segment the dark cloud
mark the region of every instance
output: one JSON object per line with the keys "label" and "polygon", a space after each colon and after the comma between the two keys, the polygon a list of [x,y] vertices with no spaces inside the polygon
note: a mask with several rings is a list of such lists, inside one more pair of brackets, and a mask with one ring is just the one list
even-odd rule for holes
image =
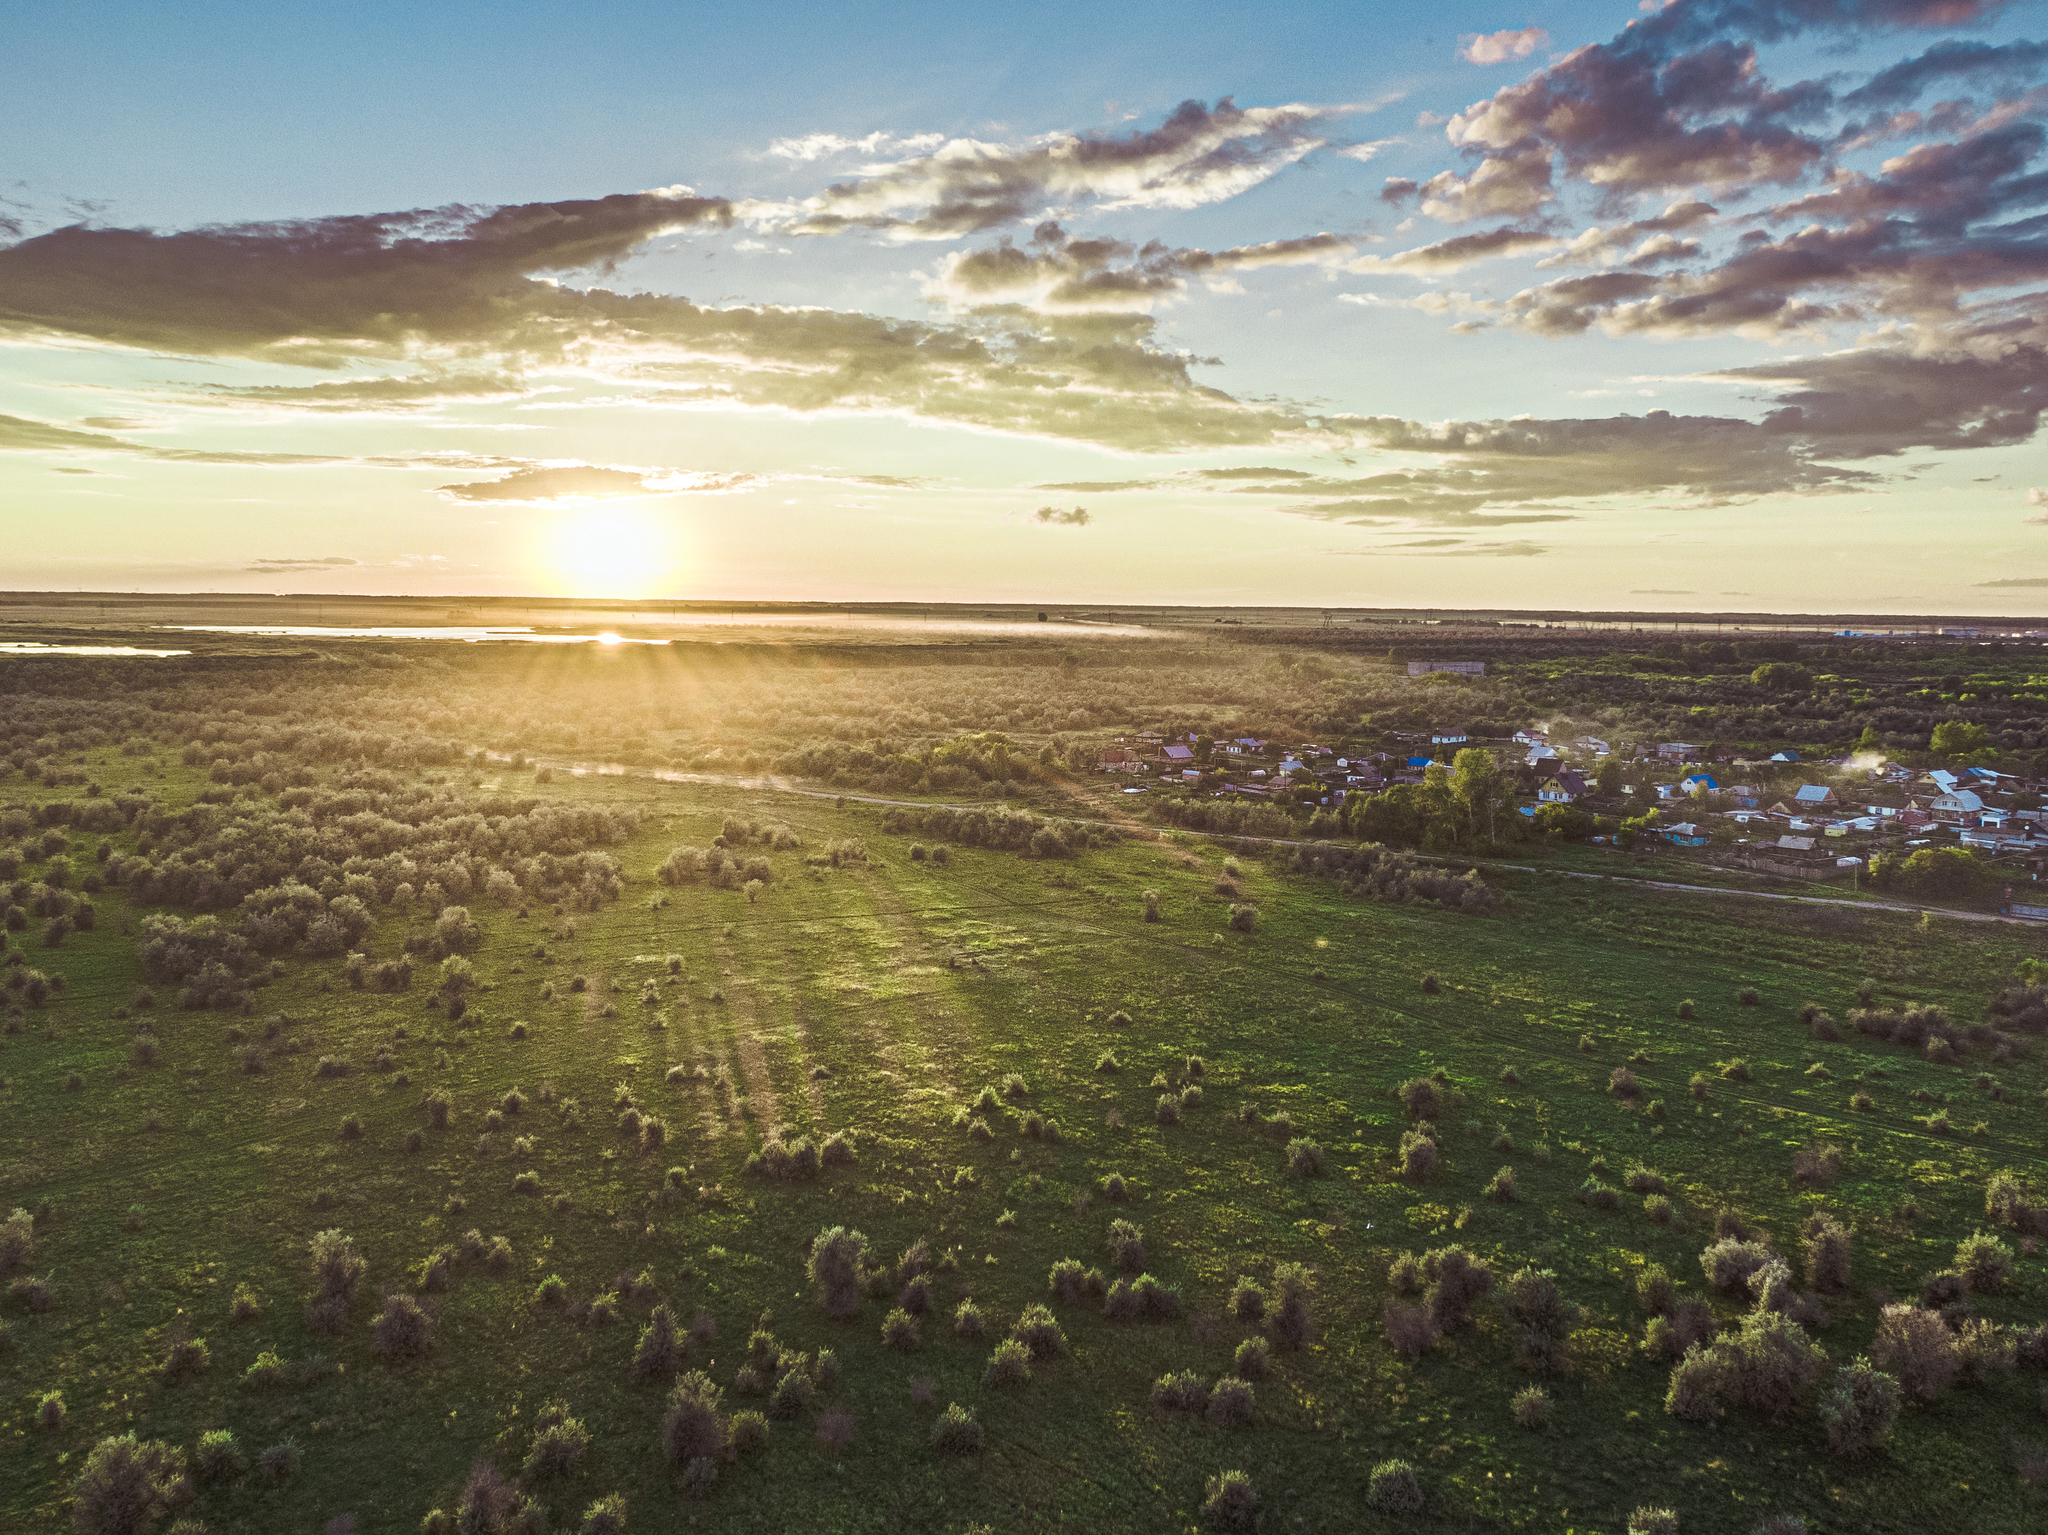
{"label": "dark cloud", "polygon": [[1226,283],[1237,272],[1277,266],[1328,265],[1352,256],[1357,247],[1351,239],[1327,233],[1217,251],[1168,247],[1156,240],[1139,246],[1114,239],[1073,239],[1055,220],[1041,223],[1024,249],[1006,239],[994,247],[954,253],[943,260],[926,292],[963,309],[992,304],[1020,304],[1041,312],[1142,312],[1185,291],[1190,278]]}
{"label": "dark cloud", "polygon": [[1241,109],[1225,97],[1213,109],[1185,100],[1159,127],[1117,136],[1059,134],[1021,147],[956,139],[935,150],[830,188],[796,205],[748,204],[740,210],[748,219],[799,234],[832,234],[851,229],[880,230],[897,239],[953,239],[1043,218],[1048,207],[1093,203],[1105,208],[1187,209],[1236,196],[1326,143],[1319,130],[1337,114],[1331,109],[1300,105]]}
{"label": "dark cloud", "polygon": [[1085,526],[1092,520],[1091,515],[1085,508],[1077,506],[1070,509],[1063,509],[1051,506],[1040,506],[1033,515],[1039,525],[1064,526]]}
{"label": "dark cloud", "polygon": [[2009,578],[1974,584],[1978,588],[2048,588],[2048,578]]}
{"label": "dark cloud", "polygon": [[1857,109],[1876,107],[1891,108],[1909,104],[1934,82],[1961,81],[2010,88],[2035,76],[2048,61],[2048,43],[2019,40],[2001,46],[1977,41],[1944,40],[1917,56],[1882,71],[1842,98],[1843,106]]}
{"label": "dark cloud", "polygon": [[[682,298],[559,285],[538,274],[622,257],[638,242],[677,226],[724,224],[730,211],[722,200],[663,193],[486,211],[468,209],[165,233],[71,227],[0,250],[0,333],[79,336],[122,345],[322,367],[429,359],[445,370],[404,385],[353,379],[333,390],[226,397],[372,411],[433,397],[436,387],[493,388],[550,365],[613,373],[647,396],[794,412],[877,411],[1144,451],[1272,443],[1315,428],[1301,411],[1242,402],[1193,381],[1194,358],[1153,345],[1151,323],[1141,315],[1073,313],[1040,318],[1014,308],[948,326],[807,308],[707,307]],[[1250,248],[1240,263],[1286,258],[1278,251]]]}
{"label": "dark cloud", "polygon": [[1554,247],[1559,239],[1548,230],[1510,225],[1471,235],[1456,236],[1385,257],[1365,256],[1350,264],[1350,270],[1428,273],[1449,273],[1480,261],[1524,255]]}
{"label": "dark cloud", "polygon": [[1690,198],[1670,205],[1660,215],[1611,226],[1590,228],[1573,238],[1562,250],[1536,263],[1539,268],[1610,263],[1622,260],[1635,267],[1698,252],[1698,243],[1678,239],[1679,232],[1699,229],[1711,223],[1720,210],[1705,202]]}

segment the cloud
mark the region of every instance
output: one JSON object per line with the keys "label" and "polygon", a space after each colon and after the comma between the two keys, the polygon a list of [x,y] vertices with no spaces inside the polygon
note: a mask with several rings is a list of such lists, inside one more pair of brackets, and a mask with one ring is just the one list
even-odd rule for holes
{"label": "cloud", "polygon": [[438,486],[439,494],[456,501],[547,505],[676,493],[725,493],[755,485],[759,477],[747,474],[704,474],[578,464],[574,465],[527,465],[496,480]]}
{"label": "cloud", "polygon": [[[1461,177],[1446,171],[1419,185],[1420,211],[1446,223],[1459,223],[1482,217],[1524,217],[1553,199],[1553,157],[1548,149],[1531,143],[1483,158],[1471,174]],[[1391,182],[1382,197],[1387,198],[1394,188]]]}
{"label": "cloud", "polygon": [[421,374],[423,375],[327,381],[309,385],[211,386],[199,398],[313,411],[364,413],[378,410],[407,411],[434,408],[446,403],[520,396],[530,392],[524,381],[512,373]]}
{"label": "cloud", "polygon": [[1356,160],[1362,163],[1368,162],[1375,158],[1380,151],[1390,146],[1407,142],[1397,137],[1344,146],[1332,151],[1338,155]]}
{"label": "cloud", "polygon": [[1388,271],[1435,274],[1452,272],[1481,261],[1519,256],[1551,248],[1559,243],[1556,236],[1542,229],[1506,225],[1481,233],[1453,237],[1385,257],[1370,255],[1358,258],[1346,268],[1353,272]]}
{"label": "cloud", "polygon": [[1541,26],[1532,26],[1518,30],[1505,30],[1487,34],[1468,34],[1461,38],[1459,56],[1471,63],[1487,66],[1525,59],[1538,48],[1546,45],[1550,40],[1549,34]]}
{"label": "cloud", "polygon": [[[1720,210],[1702,200],[1688,199],[1670,204],[1659,216],[1606,227],[1591,227],[1574,237],[1562,250],[1536,263],[1539,269],[1576,265],[1606,264],[1619,260],[1659,259],[1669,247],[1660,246],[1652,253],[1653,241],[1671,238],[1676,231],[1696,229],[1711,222]],[[1626,255],[1632,245],[1636,247],[1636,257]]]}
{"label": "cloud", "polygon": [[2009,578],[1974,584],[1978,588],[2048,588],[2048,578]]}
{"label": "cloud", "polygon": [[1043,218],[1050,207],[1091,203],[1104,209],[1189,209],[1235,197],[1326,144],[1321,128],[1346,109],[1304,105],[1240,108],[1227,96],[1212,109],[1195,100],[1184,101],[1159,127],[1121,135],[1059,133],[1018,145],[954,138],[928,153],[882,167],[794,204],[748,203],[739,210],[750,221],[796,234],[829,235],[852,229],[877,230],[896,240],[952,239]]}
{"label": "cloud", "polygon": [[1842,98],[1844,106],[1893,108],[1909,104],[1929,86],[1939,81],[1963,80],[1973,84],[1984,82],[2010,89],[2034,76],[2048,61],[2048,43],[2019,40],[2000,46],[1976,41],[1943,40],[1916,57],[1887,68]]}
{"label": "cloud", "polygon": [[994,304],[1020,304],[1042,313],[1141,312],[1181,294],[1192,277],[1220,283],[1239,272],[1279,266],[1332,265],[1351,257],[1357,248],[1352,239],[1326,233],[1216,251],[1167,247],[1155,241],[1139,247],[1113,239],[1073,239],[1055,220],[1040,224],[1026,247],[1019,248],[1006,238],[996,246],[948,254],[924,291],[962,310]]}
{"label": "cloud", "polygon": [[[1312,416],[1283,406],[1242,402],[1194,382],[1189,355],[1153,345],[1151,323],[1138,314],[1071,312],[1036,318],[1017,309],[951,325],[767,305],[714,308],[662,295],[574,287],[541,274],[623,258],[640,242],[678,227],[723,227],[730,214],[726,202],[675,191],[502,209],[339,217],[291,224],[230,226],[175,233],[70,227],[0,250],[0,332],[32,340],[56,335],[130,347],[330,369],[367,363],[424,366],[411,385],[354,380],[266,395],[202,391],[201,399],[382,411],[435,398],[435,390],[497,388],[551,368],[619,380],[638,398],[674,408],[895,414],[998,432],[1081,440],[1136,452],[1272,443],[1321,430]],[[1336,236],[1177,256],[1175,274],[1237,270],[1338,254]],[[38,423],[43,447],[145,452],[81,434],[59,443]]]}
{"label": "cloud", "polygon": [[1041,525],[1066,526],[1085,526],[1092,520],[1091,515],[1085,508],[1077,506],[1070,509],[1062,509],[1051,506],[1040,506],[1033,515],[1036,522]]}
{"label": "cloud", "polygon": [[319,569],[355,567],[361,562],[351,558],[331,556],[322,558],[275,558],[257,557],[249,569],[253,571],[272,572],[296,569]]}
{"label": "cloud", "polygon": [[1089,494],[1118,492],[1156,488],[1164,482],[1146,479],[1096,482],[1064,482],[1038,485],[1030,488],[1038,490]]}
{"label": "cloud", "polygon": [[168,462],[284,467],[349,462],[335,456],[236,451],[215,451],[173,448],[132,442],[103,432],[84,432],[28,418],[0,414],[0,451],[121,454]]}
{"label": "cloud", "polygon": [[858,153],[870,156],[905,153],[916,154],[935,149],[946,142],[944,134],[932,133],[899,136],[883,131],[876,131],[856,138],[825,132],[776,139],[770,143],[768,154],[782,158],[807,163],[848,153]]}

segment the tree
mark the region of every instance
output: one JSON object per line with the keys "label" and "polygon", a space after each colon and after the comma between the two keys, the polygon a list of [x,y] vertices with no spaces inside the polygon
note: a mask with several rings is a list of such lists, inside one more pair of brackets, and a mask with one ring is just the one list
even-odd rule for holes
{"label": "tree", "polygon": [[1625,777],[1621,765],[1614,755],[1602,758],[1595,772],[1594,785],[1597,793],[1604,798],[1619,797]]}
{"label": "tree", "polygon": [[1773,692],[1807,692],[1811,685],[1811,675],[1805,667],[1793,662],[1769,662],[1757,667],[1750,677],[1753,684]]}
{"label": "tree", "polygon": [[1502,818],[1514,815],[1514,783],[1493,753],[1482,748],[1466,748],[1457,753],[1450,776],[1450,789],[1466,840],[1482,840],[1490,844],[1501,840]]}
{"label": "tree", "polygon": [[1535,830],[1547,839],[1554,841],[1579,841],[1592,834],[1594,822],[1591,816],[1571,805],[1554,803],[1540,806],[1536,812],[1533,823]]}
{"label": "tree", "polygon": [[1963,848],[1930,847],[1919,849],[1904,858],[1880,855],[1872,861],[1872,885],[1880,889],[1895,889],[1910,895],[1943,899],[1967,899],[1984,891],[1991,873],[1977,852]]}
{"label": "tree", "polygon": [[91,1450],[77,1482],[72,1522],[81,1535],[145,1535],[168,1508],[182,1470],[182,1458],[173,1447],[160,1441],[138,1441],[132,1432],[123,1436],[104,1439]]}
{"label": "tree", "polygon": [[1964,721],[1950,720],[1936,725],[1932,733],[1930,750],[1939,755],[1954,757],[1967,755],[1983,749],[1988,745],[1988,731],[1985,727]]}

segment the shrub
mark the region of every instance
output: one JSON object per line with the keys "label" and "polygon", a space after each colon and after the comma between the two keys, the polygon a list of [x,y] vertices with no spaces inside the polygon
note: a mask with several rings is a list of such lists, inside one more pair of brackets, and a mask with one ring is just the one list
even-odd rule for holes
{"label": "shrub", "polygon": [[808,1258],[808,1276],[821,1304],[832,1316],[851,1316],[859,1309],[862,1291],[862,1276],[867,1264],[867,1240],[861,1233],[836,1226],[822,1230],[814,1240]]}
{"label": "shrub", "polygon": [[1436,1120],[1443,1110],[1443,1100],[1436,1081],[1429,1077],[1417,1077],[1401,1085],[1397,1093],[1412,1120]]}
{"label": "shrub", "polygon": [[1423,1295],[1432,1325],[1439,1333],[1453,1331],[1470,1321],[1473,1309],[1493,1288],[1493,1276],[1489,1265],[1461,1245],[1428,1251],[1423,1258],[1423,1271],[1430,1282]]}
{"label": "shrub", "polygon": [[270,1446],[260,1453],[258,1462],[266,1480],[273,1486],[280,1486],[289,1481],[296,1473],[301,1460],[301,1450],[294,1440],[286,1439]]}
{"label": "shrub", "polygon": [[1539,1386],[1529,1386],[1515,1393],[1511,1400],[1511,1410],[1516,1422],[1525,1429],[1540,1429],[1547,1425],[1552,1403],[1546,1391]]}
{"label": "shrub", "polygon": [[0,1224],[0,1276],[12,1275],[28,1269],[33,1261],[34,1247],[34,1220],[27,1210],[17,1207]]}
{"label": "shrub", "polygon": [[1439,1333],[1431,1320],[1428,1308],[1422,1305],[1389,1301],[1385,1304],[1383,1312],[1383,1331],[1387,1341],[1397,1352],[1418,1357],[1435,1344]]}
{"label": "shrub", "polygon": [[1810,1218],[1802,1232],[1802,1246],[1807,1284],[1810,1289],[1823,1293],[1839,1293],[1848,1289],[1851,1277],[1852,1247],[1849,1231],[1831,1216],[1821,1213]]}
{"label": "shrub", "polygon": [[427,1317],[413,1296],[396,1293],[386,1297],[383,1312],[373,1325],[372,1346],[381,1358],[394,1362],[416,1358],[427,1350],[430,1339],[430,1325]]}
{"label": "shrub", "polygon": [[[1626,1525],[1627,1535],[1678,1535],[1679,1519],[1674,1510],[1645,1506],[1639,1506],[1630,1515]],[[1691,1016],[1688,1012],[1681,1016]]]}
{"label": "shrub", "polygon": [[816,1395],[816,1386],[809,1372],[800,1366],[786,1370],[776,1382],[770,1393],[768,1413],[772,1418],[787,1419],[798,1417],[812,1406]]}
{"label": "shrub", "polygon": [[956,1403],[949,1404],[933,1423],[928,1440],[932,1447],[945,1454],[969,1454],[978,1452],[983,1446],[983,1432],[972,1411]]}
{"label": "shrub", "polygon": [[1592,1209],[1610,1213],[1618,1209],[1620,1204],[1619,1192],[1596,1177],[1588,1177],[1578,1191],[1577,1197]]}
{"label": "shrub", "polygon": [[828,1167],[850,1166],[855,1164],[857,1157],[852,1140],[846,1132],[833,1132],[824,1139],[819,1148],[819,1155],[822,1165]]}
{"label": "shrub", "polygon": [[1269,1366],[1269,1345],[1263,1337],[1252,1337],[1241,1341],[1233,1355],[1233,1371],[1238,1378],[1255,1381],[1266,1378]]}
{"label": "shrub", "polygon": [[1229,909],[1229,927],[1234,931],[1247,934],[1253,931],[1259,915],[1257,907],[1249,903],[1241,904],[1233,903]]}
{"label": "shrub", "polygon": [[544,1306],[559,1305],[565,1301],[567,1294],[567,1284],[556,1274],[550,1273],[536,1287],[535,1296],[536,1302]]}
{"label": "shrub", "polygon": [[1721,1063],[1719,1067],[1721,1076],[1727,1080],[1746,1082],[1751,1080],[1751,1070],[1745,1058],[1736,1057]]}
{"label": "shrub", "polygon": [[1740,1240],[1728,1235],[1702,1250],[1700,1261],[1708,1282],[1712,1288],[1727,1294],[1745,1290],[1752,1275],[1771,1260],[1772,1254],[1761,1242]]}
{"label": "shrub", "polygon": [[1309,1342],[1314,1332],[1310,1294],[1310,1273],[1306,1267],[1297,1263],[1280,1263],[1275,1269],[1272,1297],[1272,1314],[1268,1330],[1273,1339],[1283,1347],[1298,1350]]}
{"label": "shrub", "polygon": [[1839,1147],[1827,1142],[1816,1142],[1794,1151],[1793,1180],[1796,1186],[1803,1189],[1824,1187],[1834,1182],[1840,1177],[1842,1169],[1842,1153]]}
{"label": "shrub", "polygon": [[721,1390],[703,1371],[691,1371],[679,1378],[669,1393],[661,1428],[662,1445],[669,1464],[678,1470],[700,1460],[713,1465],[726,1447],[726,1431],[721,1411]]}
{"label": "shrub", "polygon": [[522,1476],[532,1480],[544,1480],[565,1476],[580,1467],[587,1454],[591,1437],[583,1421],[558,1410],[538,1428],[522,1468]]}
{"label": "shrub", "polygon": [[1710,1096],[1712,1080],[1705,1072],[1695,1072],[1689,1080],[1689,1092],[1696,1101],[1704,1101]]}
{"label": "shrub", "polygon": [[177,1499],[182,1470],[177,1452],[163,1441],[138,1441],[133,1433],[103,1439],[91,1449],[74,1486],[73,1525],[83,1535],[144,1535]]}
{"label": "shrub", "polygon": [[38,1401],[36,1416],[37,1425],[45,1431],[53,1431],[62,1425],[68,1412],[61,1391],[51,1391],[42,1394]]}
{"label": "shrub", "polygon": [[622,1494],[613,1493],[595,1501],[586,1508],[579,1530],[579,1535],[625,1535],[626,1527],[627,1500]]}
{"label": "shrub", "polygon": [[997,1387],[1027,1384],[1031,1378],[1030,1361],[1030,1350],[1022,1343],[1013,1339],[1000,1343],[990,1356],[983,1375],[984,1384]]}
{"label": "shrub", "polygon": [[1228,1303],[1230,1314],[1240,1322],[1256,1325],[1265,1318],[1267,1306],[1267,1295],[1250,1276],[1240,1275],[1233,1286]]}
{"label": "shrub", "polygon": [[744,1410],[732,1414],[727,1430],[730,1451],[735,1459],[745,1458],[766,1448],[770,1438],[769,1424],[765,1416],[758,1411]]}
{"label": "shrub", "polygon": [[1300,1178],[1311,1178],[1320,1176],[1323,1170],[1324,1154],[1320,1145],[1311,1139],[1298,1138],[1289,1142],[1286,1149],[1288,1168],[1291,1175]]}
{"label": "shrub", "polygon": [[1898,1381],[1872,1364],[1868,1357],[1861,1357],[1837,1370],[1831,1384],[1818,1401],[1818,1413],[1833,1453],[1846,1456],[1862,1454],[1882,1447],[1889,1441],[1901,1406],[1902,1395]]}
{"label": "shrub", "polygon": [[1418,1130],[1409,1130],[1403,1134],[1398,1151],[1403,1175],[1417,1181],[1425,1180],[1435,1173],[1439,1160],[1438,1146],[1432,1138]]}
{"label": "shrub", "polygon": [[1668,1272],[1662,1265],[1653,1263],[1646,1266],[1636,1281],[1637,1300],[1643,1310],[1654,1316],[1665,1316],[1671,1313],[1677,1302],[1676,1286]]}
{"label": "shrub", "polygon": [[1958,1247],[1954,1268],[1966,1276],[1971,1292],[1978,1294],[1994,1294],[2003,1290],[2011,1279],[2013,1260],[2011,1249],[1996,1237],[1980,1230],[1964,1240]]}
{"label": "shrub", "polygon": [[1642,1092],[1641,1084],[1633,1072],[1627,1066],[1617,1066],[1611,1071],[1608,1091],[1617,1098],[1626,1101],[1632,1101],[1640,1097]]}
{"label": "shrub", "polygon": [[1155,1117],[1158,1123],[1163,1126],[1178,1125],[1181,1116],[1182,1102],[1180,1095],[1168,1091],[1159,1097],[1155,1105]]}
{"label": "shrub", "polygon": [[1137,1272],[1145,1269],[1146,1253],[1142,1237],[1142,1229],[1135,1223],[1119,1218],[1112,1221],[1107,1238],[1107,1244],[1112,1257],[1118,1267],[1127,1272]]}
{"label": "shrub", "polygon": [[1178,1371],[1164,1374],[1155,1381],[1150,1398],[1153,1406],[1162,1410],[1200,1412],[1206,1407],[1209,1396],[1208,1385],[1194,1371]]}
{"label": "shrub", "polygon": [[1908,1399],[1923,1404],[1938,1398],[1954,1380],[1960,1366],[1953,1336],[1938,1314],[1906,1303],[1884,1306],[1869,1355],[1874,1367],[1893,1378]]}
{"label": "shrub", "polygon": [[1662,1194],[1666,1191],[1666,1181],[1659,1171],[1642,1163],[1632,1163],[1625,1173],[1624,1184],[1630,1192],[1647,1195]]}
{"label": "shrub", "polygon": [[985,1328],[985,1319],[977,1304],[970,1298],[961,1300],[954,1314],[954,1328],[956,1335],[966,1338],[978,1338],[982,1336]]}
{"label": "shrub", "polygon": [[1248,1531],[1256,1527],[1259,1499],[1248,1474],[1240,1470],[1226,1470],[1206,1480],[1202,1508],[1205,1521],[1212,1527],[1221,1530]]}
{"label": "shrub", "polygon": [[1252,1419],[1254,1406],[1254,1389],[1246,1379],[1227,1375],[1220,1378],[1209,1395],[1205,1416],[1213,1426],[1229,1428],[1248,1426]]}
{"label": "shrub", "polygon": [[1686,1350],[1671,1372],[1664,1404],[1667,1413],[1692,1421],[1707,1421],[1718,1414],[1727,1381],[1726,1362],[1707,1345],[1694,1345]]}
{"label": "shrub", "polygon": [[232,1482],[246,1473],[247,1463],[232,1431],[227,1429],[214,1429],[202,1434],[193,1456],[193,1470],[198,1480],[205,1483]]}
{"label": "shrub", "polygon": [[1025,1346],[1036,1361],[1064,1354],[1067,1348],[1067,1340],[1058,1322],[1048,1308],[1041,1304],[1034,1304],[1026,1308],[1012,1330],[1011,1339]]}
{"label": "shrub", "polygon": [[909,1352],[916,1348],[920,1342],[918,1320],[908,1312],[899,1307],[891,1310],[885,1318],[881,1331],[882,1340],[890,1347],[900,1352]]}
{"label": "shrub", "polygon": [[634,1379],[643,1381],[656,1379],[672,1374],[685,1356],[686,1347],[669,1306],[664,1303],[654,1307],[641,1334],[631,1366],[631,1374]]}
{"label": "shrub", "polygon": [[921,1317],[931,1310],[931,1286],[928,1278],[920,1275],[908,1281],[899,1292],[897,1302],[899,1308],[913,1317]]}
{"label": "shrub", "polygon": [[1389,1514],[1415,1514],[1424,1511],[1424,1496],[1414,1469],[1409,1463],[1398,1459],[1390,1459],[1377,1464],[1370,1474],[1367,1496],[1368,1504],[1378,1512]]}
{"label": "shrub", "polygon": [[173,1379],[202,1372],[210,1366],[210,1349],[204,1339],[179,1339],[171,1343],[167,1351],[163,1371],[166,1378]]}

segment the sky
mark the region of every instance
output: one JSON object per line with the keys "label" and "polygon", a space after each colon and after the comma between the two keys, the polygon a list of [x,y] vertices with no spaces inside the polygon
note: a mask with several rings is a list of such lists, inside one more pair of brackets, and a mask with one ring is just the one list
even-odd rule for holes
{"label": "sky", "polygon": [[10,88],[0,95],[0,546],[10,589],[581,595],[627,597],[2048,614],[2048,45],[2045,0],[1681,0],[1620,3],[940,6],[52,4],[9,19]]}

